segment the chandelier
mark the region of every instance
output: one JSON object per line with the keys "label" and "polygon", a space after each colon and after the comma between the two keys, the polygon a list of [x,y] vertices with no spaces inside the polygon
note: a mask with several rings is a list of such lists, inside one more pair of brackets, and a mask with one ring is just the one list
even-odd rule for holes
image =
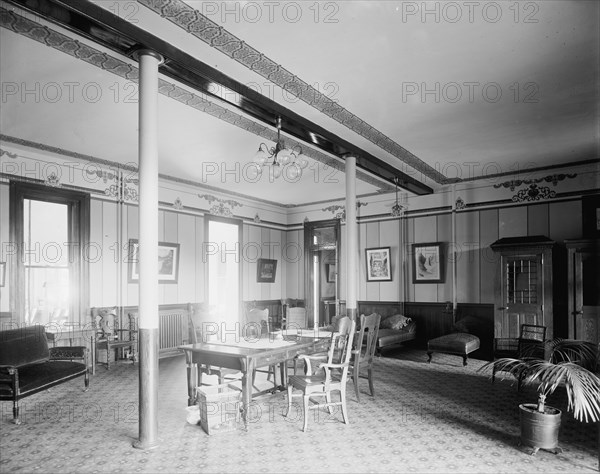
{"label": "chandelier", "polygon": [[395,203],[392,207],[391,214],[392,217],[401,217],[404,213],[407,207],[407,197],[406,193],[402,193],[402,204],[399,203],[398,196],[398,178],[394,176],[395,190],[395,194],[396,196]]}
{"label": "chandelier", "polygon": [[270,179],[276,179],[283,175],[286,180],[297,180],[302,174],[302,168],[307,164],[306,160],[301,160],[302,153],[302,149],[298,144],[291,148],[286,148],[284,141],[281,137],[281,117],[277,117],[277,140],[275,146],[269,148],[265,143],[261,143],[254,157],[254,161],[258,166],[258,173],[261,174],[264,167],[268,167]]}

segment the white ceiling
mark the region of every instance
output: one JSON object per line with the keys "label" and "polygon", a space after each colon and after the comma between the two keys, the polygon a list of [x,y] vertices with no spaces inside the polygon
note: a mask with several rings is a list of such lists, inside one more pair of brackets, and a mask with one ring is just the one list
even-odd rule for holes
{"label": "white ceiling", "polygon": [[[130,21],[272,100],[436,189],[443,185],[422,170],[440,171],[446,178],[466,178],[535,167],[546,167],[598,158],[599,114],[599,1],[492,2],[449,2],[352,1],[344,2],[185,2],[208,18],[352,113],[422,161],[419,172],[386,149],[292,95],[181,27],[173,18],[163,17],[155,11],[159,6],[180,4],[179,0],[138,2],[98,1],[94,3]],[[0,28],[0,75],[4,93],[0,114],[1,134],[119,163],[137,163],[137,86],[130,81],[5,28]],[[264,174],[258,182],[249,182],[243,171],[264,138],[160,94],[159,151],[161,173],[284,205],[293,205],[344,198],[344,174],[311,160],[300,182],[270,181]],[[19,93],[40,83],[39,101],[34,94],[6,94],[7,83],[18,84]],[[358,193],[363,195],[379,191],[378,181],[359,179]],[[65,85],[77,81],[72,101]],[[2,4],[5,9],[14,10],[14,5]],[[135,65],[133,60],[110,53]],[[223,107],[243,114],[228,104]],[[55,24],[51,28],[67,33]]]}

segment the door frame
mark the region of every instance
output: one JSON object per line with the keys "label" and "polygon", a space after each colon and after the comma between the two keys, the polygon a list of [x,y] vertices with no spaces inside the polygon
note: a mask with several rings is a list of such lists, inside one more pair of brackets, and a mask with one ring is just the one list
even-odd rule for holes
{"label": "door frame", "polygon": [[[313,257],[315,253],[332,248],[328,246],[314,246],[312,243],[312,238],[316,229],[331,227],[335,229],[336,237],[335,252],[336,256],[335,260],[336,268],[339,274],[341,259],[341,225],[340,218],[320,221],[310,222],[304,222],[304,239],[305,293],[305,306],[307,311],[308,323],[308,327],[313,327],[316,312],[313,303],[314,299],[313,288],[315,277],[313,270]],[[340,279],[338,275],[335,284],[335,289],[336,309],[338,306],[340,291]],[[319,269],[324,264],[320,261]]]}

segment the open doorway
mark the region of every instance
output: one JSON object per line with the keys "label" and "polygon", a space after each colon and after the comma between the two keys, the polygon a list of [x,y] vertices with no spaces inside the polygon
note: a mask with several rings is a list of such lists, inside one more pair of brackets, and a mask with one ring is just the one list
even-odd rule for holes
{"label": "open doorway", "polygon": [[336,314],[339,303],[340,233],[340,220],[333,220],[305,223],[304,234],[306,289],[306,304],[309,327],[321,327],[329,325]]}
{"label": "open doorway", "polygon": [[227,330],[232,330],[240,321],[240,277],[241,273],[240,266],[240,258],[241,224],[236,220],[207,216],[207,227],[205,243],[205,247],[207,262],[207,284],[208,306],[216,317]]}

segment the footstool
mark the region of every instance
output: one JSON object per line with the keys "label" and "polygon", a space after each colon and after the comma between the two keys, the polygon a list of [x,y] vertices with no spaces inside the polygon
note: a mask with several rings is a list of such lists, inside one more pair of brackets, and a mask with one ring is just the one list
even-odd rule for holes
{"label": "footstool", "polygon": [[458,332],[442,336],[429,340],[427,344],[428,363],[431,362],[433,352],[438,352],[442,353],[459,355],[463,357],[463,366],[467,365],[468,354],[480,348],[480,341],[477,336],[467,333]]}

